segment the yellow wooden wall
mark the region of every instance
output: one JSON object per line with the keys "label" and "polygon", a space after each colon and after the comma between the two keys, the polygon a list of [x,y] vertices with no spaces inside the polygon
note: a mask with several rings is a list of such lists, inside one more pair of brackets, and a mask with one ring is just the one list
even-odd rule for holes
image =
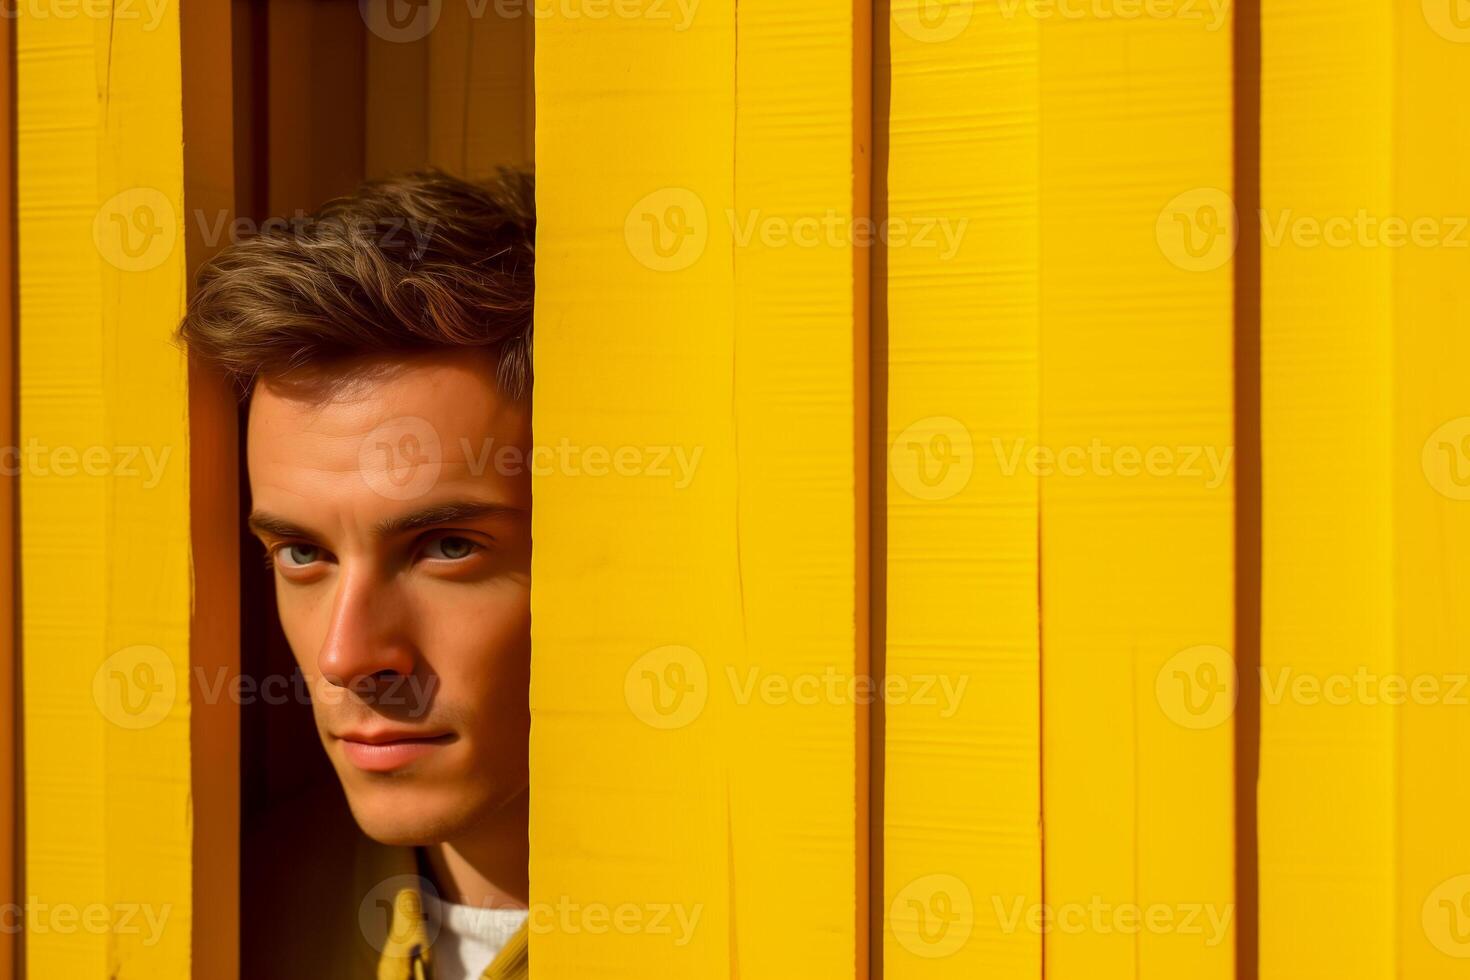
{"label": "yellow wooden wall", "polygon": [[[1394,257],[1393,403],[1392,468],[1395,621],[1392,629],[1400,673],[1409,678],[1441,678],[1440,689],[1449,692],[1470,669],[1470,551],[1458,545],[1470,539],[1470,391],[1463,366],[1470,362],[1470,302],[1463,287],[1470,262],[1470,178],[1461,162],[1470,143],[1470,110],[1461,99],[1444,97],[1470,88],[1470,23],[1442,18],[1443,7],[1424,7],[1431,29],[1426,31],[1417,11],[1405,6],[1395,11],[1396,38],[1394,212],[1408,219],[1439,216],[1455,246],[1397,250]],[[1458,697],[1409,702],[1397,713],[1395,737],[1394,947],[1401,974],[1438,980],[1470,974],[1470,837],[1458,816],[1470,810],[1470,777],[1461,761],[1470,756],[1470,685],[1463,685]]]}
{"label": "yellow wooden wall", "polygon": [[187,414],[184,360],[169,341],[184,300],[184,216],[178,7],[117,18],[106,3],[102,15],[19,18],[17,151],[20,270],[19,422],[22,445],[36,450],[22,468],[20,503],[24,696],[26,964],[29,977],[186,977],[190,974],[191,888],[190,700],[188,687],[190,592]]}
{"label": "yellow wooden wall", "polygon": [[[623,471],[600,476],[561,466],[537,477],[533,608],[532,905],[571,901],[600,913],[629,906],[624,927],[533,932],[530,952],[538,977],[855,976],[867,972],[867,711],[850,696],[823,693],[867,669],[866,257],[844,233],[866,209],[868,20],[864,8],[828,0],[701,5],[690,22],[666,5],[663,17],[547,18],[537,23],[538,307],[536,438],[628,459]],[[810,225],[830,215],[834,233]]]}
{"label": "yellow wooden wall", "polygon": [[[1467,782],[1452,753],[1467,735],[1450,693],[1464,674],[1461,466],[1470,462],[1459,367],[1464,346],[1461,247],[1278,241],[1280,220],[1433,215],[1448,236],[1464,208],[1465,111],[1444,101],[1470,68],[1462,27],[1438,6],[1089,5],[893,2],[875,23],[873,216],[960,231],[950,249],[890,238],[872,257],[871,662],[892,681],[932,677],[972,682],[952,707],[899,700],[872,711],[870,939],[874,969],[894,977],[995,975],[1077,977],[1458,975],[1466,930],[1464,837],[1453,830]],[[720,82],[740,87],[738,46],[711,34],[698,71],[685,45],[623,24],[552,24],[538,38],[542,206],[542,338],[538,413],[552,431],[595,423],[603,433],[643,432],[650,387],[664,397],[671,339],[660,328],[612,354],[627,321],[606,305],[637,282],[640,326],[678,310],[697,338],[721,346],[725,310],[747,294],[705,265],[698,285],[610,265],[618,202],[667,184],[636,213],[671,242],[722,232],[700,184],[746,136]],[[580,608],[588,592],[650,574],[601,543],[575,561],[554,546],[538,574],[542,618]],[[1310,687],[1362,669],[1382,682],[1439,683],[1437,704],[1313,701]],[[538,857],[605,825],[602,811],[567,825],[561,811],[581,796],[568,787],[543,794]],[[537,692],[541,778],[561,786],[554,764],[568,682],[549,680]],[[603,494],[544,480],[537,522],[550,534]],[[611,679],[577,678],[576,724],[595,724],[619,707]],[[549,861],[559,883],[626,856],[619,846]],[[663,868],[675,875],[710,828],[679,826]],[[725,589],[690,553],[663,574],[698,578],[701,603]],[[572,645],[556,624],[541,636],[545,673],[560,672]],[[599,412],[637,370],[639,410]],[[572,396],[558,388],[568,362],[604,386]],[[670,741],[664,762],[682,770],[710,749]],[[791,82],[790,113],[818,113],[811,89]],[[664,648],[649,675],[688,680]],[[618,516],[620,549],[652,533]],[[586,941],[546,937],[538,948],[554,958]],[[572,171],[589,137],[612,151]],[[684,273],[676,245],[648,262]],[[599,173],[586,201],[563,192]],[[579,625],[575,646],[609,639]],[[590,58],[593,34],[615,54]],[[599,322],[595,339],[564,329]]]}
{"label": "yellow wooden wall", "polygon": [[[1231,189],[1231,33],[1182,18],[1040,20],[1039,238],[1040,445],[1056,454],[1056,468],[1041,477],[1040,562],[1044,900],[1062,918],[1045,936],[1045,976],[1067,980],[1234,976],[1234,943],[1223,922],[1234,902],[1233,729],[1229,718],[1193,716],[1201,670],[1230,672],[1233,643],[1233,487],[1228,473],[1211,471],[1208,460],[1228,461],[1232,446],[1232,265],[1192,268],[1159,222],[1182,195],[1223,195]],[[1178,922],[1193,907],[1216,912],[1222,925],[1205,937],[1179,928],[1115,928],[1115,910],[1131,907]],[[1074,930],[1075,912],[1095,905],[1109,911]]]}
{"label": "yellow wooden wall", "polygon": [[[891,4],[703,0],[478,17],[449,1],[421,37],[384,37],[347,8],[282,6],[272,28],[271,203],[287,211],[360,176],[431,164],[472,176],[536,159],[540,192],[536,436],[579,455],[537,475],[532,900],[557,922],[531,941],[537,977],[1163,978],[1460,977],[1470,959],[1470,790],[1465,536],[1470,527],[1469,253],[1469,33],[1450,3],[1104,4],[896,0]],[[18,18],[19,438],[47,448],[21,471],[24,879],[40,915],[26,935],[27,973],[39,977],[221,977],[234,941],[228,818],[202,852],[196,817],[231,807],[231,713],[197,715],[185,669],[234,656],[198,635],[200,591],[229,592],[228,562],[199,559],[231,506],[190,501],[230,452],[189,453],[189,431],[228,425],[226,403],[167,345],[193,261],[187,207],[229,200],[229,167],[182,137],[228,129],[190,78],[178,7],[151,17]],[[353,31],[346,73],[312,74],[311,37]],[[109,927],[56,929],[56,908],[95,908]],[[888,703],[862,704],[869,676],[888,685]],[[885,223],[880,248],[859,241],[868,216]],[[623,465],[591,471],[587,449]]]}
{"label": "yellow wooden wall", "polygon": [[[1463,285],[1470,262],[1470,185],[1459,162],[1470,139],[1470,118],[1456,97],[1470,77],[1470,34],[1450,4],[1353,4],[1269,10],[1263,26],[1261,294],[1263,498],[1263,676],[1285,695],[1262,692],[1260,842],[1261,977],[1459,977],[1470,968],[1470,841],[1456,817],[1466,803],[1467,668],[1464,540],[1470,464],[1470,390],[1464,379],[1468,314]],[[1294,691],[1281,682],[1302,677],[1332,680],[1335,686]]]}
{"label": "yellow wooden wall", "polygon": [[1039,36],[1035,23],[985,11],[895,3],[880,28],[886,37],[875,58],[879,151],[874,209],[898,232],[875,255],[874,323],[884,329],[873,351],[874,407],[882,485],[885,674],[914,693],[883,705],[881,857],[877,948],[889,979],[1041,976],[1042,936],[1004,927],[993,906],[1038,903],[1042,896],[1040,642],[1037,587],[1040,480],[1007,464],[1012,445],[1035,446],[1040,422],[1039,310]]}
{"label": "yellow wooden wall", "polygon": [[365,170],[368,177],[432,165],[461,176],[481,179],[500,166],[528,166],[534,158],[534,93],[532,82],[535,19],[530,12],[531,5],[501,0],[502,8],[488,1],[483,17],[474,15],[482,7],[469,3],[445,3],[419,9],[439,11],[431,29],[424,21],[401,34],[385,27],[387,0],[371,0],[365,40],[366,66],[364,113],[366,136]]}
{"label": "yellow wooden wall", "polygon": [[[1395,148],[1393,13],[1388,4],[1339,5],[1325,22],[1309,8],[1269,10],[1263,20],[1261,227],[1246,230],[1262,237],[1263,684],[1299,672],[1315,677],[1396,671],[1394,505],[1394,257],[1388,249],[1353,244],[1345,249],[1275,237],[1282,214],[1316,217],[1392,213]],[[1396,963],[1395,808],[1395,730],[1399,712],[1357,702],[1334,707],[1288,696],[1263,702],[1259,801],[1261,964],[1264,978],[1391,975]],[[1321,937],[1320,945],[1302,945],[1304,931]]]}

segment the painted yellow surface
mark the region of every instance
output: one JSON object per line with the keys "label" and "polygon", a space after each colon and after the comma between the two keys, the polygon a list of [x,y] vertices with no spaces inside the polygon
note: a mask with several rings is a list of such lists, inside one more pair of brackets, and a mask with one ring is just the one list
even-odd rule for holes
{"label": "painted yellow surface", "polygon": [[25,750],[25,883],[29,906],[27,973],[36,978],[187,978],[191,927],[188,663],[189,581],[185,365],[168,340],[184,297],[179,35],[177,5],[115,18],[104,3],[100,17],[86,4],[73,17],[20,17],[18,23],[18,192],[20,263],[20,433],[25,450],[21,488]]}
{"label": "painted yellow surface", "polygon": [[[1450,246],[1394,249],[1393,472],[1397,673],[1404,675],[1411,695],[1396,712],[1397,956],[1400,976],[1438,980],[1470,975],[1470,839],[1462,816],[1470,811],[1470,685],[1470,551],[1463,545],[1470,540],[1470,385],[1463,367],[1470,362],[1470,306],[1464,289],[1470,269],[1470,179],[1463,164],[1470,141],[1470,111],[1462,98],[1445,96],[1470,90],[1470,24],[1448,37],[1436,31],[1420,10],[1406,6],[1396,10],[1396,39],[1394,214],[1409,220],[1428,218],[1450,237]],[[1402,700],[1402,691],[1384,693]]]}
{"label": "painted yellow surface", "polygon": [[[1264,3],[1260,208],[1238,217],[1260,253],[1263,562],[1260,696],[1259,906],[1237,907],[1235,837],[1235,471],[1231,214],[1251,199],[1232,172],[1231,25],[1214,15],[1101,17],[1031,3],[895,2],[880,33],[880,255],[867,248],[870,39],[864,4],[748,2],[611,6],[606,17],[538,16],[537,146],[525,145],[529,19],[477,18],[449,3],[434,33],[413,43],[367,38],[366,167],[373,172],[432,162],[469,175],[536,153],[540,166],[536,439],[550,450],[537,473],[532,876],[538,978],[866,977],[871,947],[888,978],[1226,979],[1236,974],[1236,922],[1258,915],[1262,980],[1460,977],[1470,959],[1470,715],[1464,711],[1470,516],[1470,310],[1464,298],[1467,147],[1470,31],[1434,5]],[[18,166],[27,954],[32,977],[189,977],[193,881],[188,667],[190,584],[186,369],[168,340],[185,295],[178,7],[104,18],[18,19]],[[879,533],[883,711],[867,708],[869,518]],[[880,272],[873,362],[867,325],[869,260]],[[883,786],[869,786],[872,719],[881,721]],[[869,827],[869,793],[881,794],[881,825]]]}
{"label": "painted yellow surface", "polygon": [[1464,708],[1466,571],[1463,549],[1470,489],[1470,408],[1463,370],[1469,339],[1463,298],[1470,191],[1461,166],[1470,117],[1451,93],[1463,89],[1470,74],[1465,31],[1450,6],[1349,4],[1275,11],[1265,23],[1263,123],[1263,432],[1266,524],[1263,659],[1276,693],[1263,703],[1261,821],[1262,977],[1463,977],[1470,948],[1470,841],[1457,817],[1470,798],[1462,762],[1470,734]]}
{"label": "painted yellow surface", "polygon": [[1353,239],[1343,248],[1292,232],[1307,223],[1393,211],[1393,14],[1389,4],[1266,5],[1262,26],[1261,221],[1247,232],[1261,235],[1263,532],[1261,749],[1259,803],[1261,977],[1265,980],[1413,976],[1396,972],[1394,712],[1354,697],[1339,705],[1294,684],[1325,685],[1360,671],[1380,677],[1394,671],[1394,421],[1393,254]]}
{"label": "painted yellow surface", "polygon": [[1234,977],[1233,737],[1228,690],[1218,690],[1233,667],[1232,274],[1229,245],[1186,225],[1229,205],[1232,176],[1231,28],[1200,17],[1049,17],[1040,20],[1040,366],[1042,690],[1046,903],[1055,915],[1045,935],[1045,975],[1051,980]]}
{"label": "painted yellow surface", "polygon": [[886,397],[886,619],[886,672],[894,693],[884,704],[885,782],[882,883],[884,976],[891,980],[982,977],[1041,978],[1042,936],[1009,924],[1013,908],[1030,909],[1042,900],[1038,564],[1038,478],[1025,467],[1009,465],[1013,448],[1035,446],[1038,426],[1038,194],[1039,32],[1036,20],[1004,17],[999,8],[909,2],[893,4],[875,76],[888,87],[887,165],[874,177],[887,205],[886,296],[875,279],[875,319],[886,310],[886,344],[875,347],[874,404]]}
{"label": "painted yellow surface", "polygon": [[537,24],[537,147],[539,200],[536,441],[597,450],[625,462],[604,476],[560,463],[536,477],[532,772],[532,904],[625,911],[622,925],[591,931],[576,921],[532,934],[531,957],[539,978],[853,976],[865,974],[866,713],[848,681],[866,666],[865,256],[847,238],[867,164],[858,151],[868,30],[846,3],[757,3],[699,5],[686,22],[677,5],[641,8],[663,16],[544,19]]}

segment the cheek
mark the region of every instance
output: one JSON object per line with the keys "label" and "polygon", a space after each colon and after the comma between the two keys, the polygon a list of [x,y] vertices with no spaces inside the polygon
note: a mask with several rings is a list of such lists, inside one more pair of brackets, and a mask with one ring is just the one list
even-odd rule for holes
{"label": "cheek", "polygon": [[277,610],[282,629],[297,665],[307,679],[314,679],[317,674],[317,653],[321,648],[327,626],[326,620],[318,614],[320,603],[312,596],[299,588],[283,588],[278,577],[276,589]]}
{"label": "cheek", "polygon": [[494,590],[470,600],[463,593],[440,596],[423,608],[421,622],[431,624],[419,638],[419,647],[434,672],[439,676],[444,696],[470,713],[481,724],[496,724],[495,716],[522,711],[529,698],[530,615],[527,589]]}

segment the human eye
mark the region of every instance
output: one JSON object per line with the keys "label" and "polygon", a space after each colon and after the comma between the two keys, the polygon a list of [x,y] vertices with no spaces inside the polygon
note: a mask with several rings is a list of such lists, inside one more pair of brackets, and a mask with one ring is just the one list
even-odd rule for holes
{"label": "human eye", "polygon": [[276,565],[283,570],[303,569],[326,559],[329,553],[317,546],[301,542],[292,542],[281,545],[271,550],[271,556]]}
{"label": "human eye", "polygon": [[462,561],[484,547],[464,535],[447,534],[432,538],[426,542],[422,552],[423,557],[441,561]]}

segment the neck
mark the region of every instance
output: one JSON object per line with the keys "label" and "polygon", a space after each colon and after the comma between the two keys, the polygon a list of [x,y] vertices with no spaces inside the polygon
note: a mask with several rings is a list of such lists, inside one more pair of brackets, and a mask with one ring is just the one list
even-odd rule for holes
{"label": "neck", "polygon": [[454,840],[423,847],[422,851],[435,885],[444,900],[457,904],[488,908],[526,908],[528,901],[528,791],[523,790],[503,805],[472,832]]}

